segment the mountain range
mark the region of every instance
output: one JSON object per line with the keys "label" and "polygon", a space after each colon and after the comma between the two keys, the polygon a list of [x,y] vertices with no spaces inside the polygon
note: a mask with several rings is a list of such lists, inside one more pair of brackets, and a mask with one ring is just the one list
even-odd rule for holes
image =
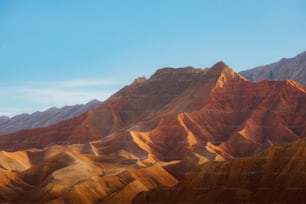
{"label": "mountain range", "polygon": [[[306,126],[306,87],[292,80],[278,81],[264,81],[253,83],[234,71],[222,61],[209,68],[197,69],[192,67],[178,68],[165,68],[158,70],[148,79],[141,77],[129,85],[124,87],[98,106],[78,116],[47,127],[21,131],[0,137],[0,165],[0,201],[11,203],[148,203],[156,202],[175,203],[180,199],[184,202],[197,203],[202,202],[224,202],[227,197],[233,203],[252,201],[259,202],[263,193],[256,188],[269,188],[272,184],[278,189],[267,198],[267,202],[279,202],[283,195],[295,196],[292,201],[304,201],[305,187],[305,172],[297,170],[304,169]],[[282,173],[294,173],[285,178]],[[289,189],[286,193],[281,189]],[[268,157],[273,159],[263,160]]]}
{"label": "mountain range", "polygon": [[78,116],[87,111],[99,105],[101,102],[97,100],[92,100],[85,104],[80,104],[72,106],[65,106],[61,108],[56,108],[54,107],[42,112],[38,111],[32,114],[23,114],[17,115],[11,118],[4,116],[0,116],[0,135],[16,132],[20,130],[37,128],[50,126],[59,122],[65,120]]}
{"label": "mountain range", "polygon": [[[85,104],[70,106],[66,106],[62,108],[56,108],[54,107],[42,112],[38,111],[32,114],[23,114],[17,115],[11,118],[4,116],[0,116],[0,135],[16,132],[20,130],[32,129],[42,127],[46,127],[57,123],[61,121],[69,119],[75,117],[84,113],[100,104],[101,102],[97,100],[93,100]],[[286,80],[288,79],[296,81],[302,84],[302,85],[306,85],[306,51],[292,58],[284,58],[277,62],[267,65],[261,66],[251,69],[239,72],[243,76],[252,81],[257,82],[264,80]],[[138,80],[145,80],[141,76]]]}
{"label": "mountain range", "polygon": [[304,85],[305,87],[306,83],[306,51],[292,58],[283,58],[279,61],[278,62],[262,66],[257,67],[249,70],[241,71],[240,74],[244,76],[248,79],[252,81],[257,82],[264,80],[286,80],[288,79],[296,81]]}

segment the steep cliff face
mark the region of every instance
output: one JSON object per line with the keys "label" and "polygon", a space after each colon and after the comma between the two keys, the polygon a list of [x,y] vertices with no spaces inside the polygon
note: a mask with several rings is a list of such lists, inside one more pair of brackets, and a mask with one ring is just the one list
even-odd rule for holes
{"label": "steep cliff face", "polygon": [[134,199],[133,204],[158,203],[164,204],[187,203],[193,204],[204,203],[301,203],[306,201],[306,175],[304,170],[306,169],[306,140],[302,139],[288,144],[278,145],[273,146],[267,150],[251,157],[236,159],[220,162],[208,162],[200,166],[187,176],[177,185],[171,188],[159,188],[141,193]]}
{"label": "steep cliff face", "polygon": [[264,80],[293,80],[298,82],[304,85],[305,87],[306,83],[306,52],[304,52],[292,58],[284,58],[279,61],[275,63],[270,64],[261,66],[248,70],[247,70],[240,72],[240,74],[251,80],[255,82],[258,82]]}

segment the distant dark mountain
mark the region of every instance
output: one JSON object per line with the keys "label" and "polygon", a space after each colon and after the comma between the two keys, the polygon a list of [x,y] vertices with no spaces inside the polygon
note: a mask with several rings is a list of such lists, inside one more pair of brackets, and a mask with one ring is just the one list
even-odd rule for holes
{"label": "distant dark mountain", "polygon": [[240,72],[240,74],[252,81],[257,82],[264,80],[284,80],[288,79],[296,81],[304,85],[306,85],[306,51],[292,58],[284,58],[279,61],[278,62],[258,67]]}
{"label": "distant dark mountain", "polygon": [[93,100],[85,104],[81,104],[70,106],[65,106],[61,108],[56,108],[54,107],[42,112],[38,111],[32,114],[23,114],[17,115],[11,118],[4,116],[0,116],[0,134],[6,134],[16,132],[20,130],[26,129],[30,129],[42,127],[46,127],[57,123],[61,121],[66,120],[78,116],[87,111],[95,107],[101,103],[101,102],[97,100]]}

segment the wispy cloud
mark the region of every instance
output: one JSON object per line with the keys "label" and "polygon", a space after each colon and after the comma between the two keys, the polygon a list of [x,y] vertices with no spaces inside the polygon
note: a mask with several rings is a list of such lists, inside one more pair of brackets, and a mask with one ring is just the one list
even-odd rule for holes
{"label": "wispy cloud", "polygon": [[59,81],[56,83],[60,86],[61,86],[69,88],[88,87],[100,86],[107,85],[114,85],[119,84],[119,82],[114,80],[106,79],[78,79],[76,80]]}
{"label": "wispy cloud", "polygon": [[78,103],[84,103],[88,101],[96,98],[102,100],[108,97],[114,91],[110,90],[103,90],[99,91],[93,90],[63,89],[59,88],[45,88],[39,89],[41,88],[28,87],[26,88],[16,87],[10,90],[11,93],[16,93],[15,98],[29,102],[39,104],[53,104],[57,106],[64,105],[72,105]]}
{"label": "wispy cloud", "polygon": [[119,82],[107,79],[74,79],[76,80],[58,81],[38,81],[25,83],[12,86],[0,87],[0,115],[7,115],[11,116],[22,113],[30,113],[39,110],[44,110],[51,107],[60,107],[66,105],[71,105],[85,103],[93,99],[97,99],[102,101],[107,98],[122,86]]}

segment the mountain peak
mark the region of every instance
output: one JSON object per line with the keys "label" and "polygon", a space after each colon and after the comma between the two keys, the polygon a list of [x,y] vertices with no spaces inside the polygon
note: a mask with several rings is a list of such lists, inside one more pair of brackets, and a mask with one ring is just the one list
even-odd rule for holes
{"label": "mountain peak", "polygon": [[[215,76],[220,77],[218,76],[224,75],[228,77],[233,78],[237,75],[240,75],[238,74],[231,68],[225,63],[223,61],[219,61],[208,69],[208,72],[210,76]],[[241,78],[240,76],[239,78]]]}
{"label": "mountain peak", "polygon": [[215,66],[219,66],[228,67],[228,66],[224,61],[221,61],[217,62],[214,66],[213,64],[213,68]]}
{"label": "mountain peak", "polygon": [[220,88],[224,87],[225,84],[232,81],[236,81],[238,84],[238,82],[247,81],[244,77],[237,73],[225,63],[223,61],[219,61],[210,68],[209,69],[209,75],[217,77],[216,86],[216,88]]}
{"label": "mountain peak", "polygon": [[211,67],[210,70],[217,73],[220,73],[225,70],[228,69],[232,71],[233,71],[227,64],[222,61],[220,61],[218,62]]}

